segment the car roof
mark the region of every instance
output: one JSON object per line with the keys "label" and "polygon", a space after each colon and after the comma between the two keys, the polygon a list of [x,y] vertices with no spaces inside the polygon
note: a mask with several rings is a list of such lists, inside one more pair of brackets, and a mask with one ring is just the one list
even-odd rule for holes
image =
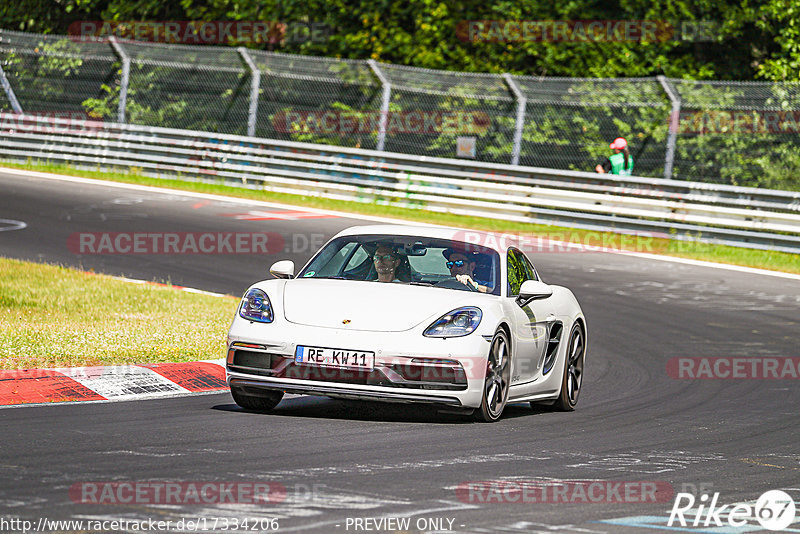
{"label": "car roof", "polygon": [[379,225],[353,226],[341,231],[334,237],[361,235],[381,235],[414,236],[452,240],[482,246],[503,253],[514,243],[502,238],[503,234],[494,233],[475,230],[436,226],[425,226],[383,224]]}

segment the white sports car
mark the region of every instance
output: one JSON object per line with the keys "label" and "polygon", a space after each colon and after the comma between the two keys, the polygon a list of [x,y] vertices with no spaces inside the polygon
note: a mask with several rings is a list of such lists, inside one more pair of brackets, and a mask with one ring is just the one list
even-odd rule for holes
{"label": "white sports car", "polygon": [[586,322],[577,300],[568,288],[545,284],[525,254],[508,242],[484,232],[408,226],[378,225],[348,228],[335,236],[295,275],[293,261],[277,261],[269,271],[277,278],[256,283],[246,291],[230,328],[227,343],[227,379],[235,403],[248,410],[266,411],[275,407],[286,393],[396,402],[429,403],[473,413],[479,421],[498,421],[507,403],[522,402],[553,404],[561,410],[574,410],[581,389],[586,348]]}

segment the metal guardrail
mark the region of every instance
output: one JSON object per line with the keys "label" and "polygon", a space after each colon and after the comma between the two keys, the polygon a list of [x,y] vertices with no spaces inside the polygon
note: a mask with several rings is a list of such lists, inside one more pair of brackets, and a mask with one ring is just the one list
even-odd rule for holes
{"label": "metal guardrail", "polygon": [[426,157],[351,148],[173,129],[0,113],[0,159],[19,161],[40,160],[63,162],[94,169],[136,168],[144,175],[178,177],[189,180],[222,180],[231,185],[266,189],[271,191],[386,204],[476,216],[624,233],[645,232],[671,238],[800,253],[800,193],[794,192],[630,176],[621,176]]}
{"label": "metal guardrail", "polygon": [[78,111],[120,123],[220,132],[234,135],[340,145],[431,157],[461,157],[483,162],[591,171],[611,153],[608,142],[617,137],[628,138],[638,175],[761,187],[765,182],[784,189],[799,189],[793,162],[800,161],[800,136],[796,135],[800,105],[800,83],[690,80],[657,76],[638,78],[572,78],[447,71],[362,60],[287,54],[226,46],[174,44],[85,36],[25,33],[0,28],[0,111],[44,115]]}

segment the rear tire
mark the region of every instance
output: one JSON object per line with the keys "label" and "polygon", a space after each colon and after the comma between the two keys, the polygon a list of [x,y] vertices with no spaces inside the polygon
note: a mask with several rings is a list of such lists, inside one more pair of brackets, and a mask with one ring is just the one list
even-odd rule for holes
{"label": "rear tire", "polygon": [[474,413],[475,419],[480,422],[496,422],[501,418],[508,396],[510,381],[510,348],[507,334],[500,328],[495,334],[492,340],[487,360],[486,373],[483,389],[481,406]]}
{"label": "rear tire", "polygon": [[231,394],[236,404],[246,410],[258,412],[268,412],[277,406],[284,396],[284,392],[280,391],[265,391],[257,396],[243,394],[236,389],[231,389]]}
{"label": "rear tire", "polygon": [[584,331],[580,324],[576,323],[571,330],[567,347],[566,357],[560,393],[554,405],[558,410],[565,411],[573,411],[577,403],[582,384],[586,344]]}

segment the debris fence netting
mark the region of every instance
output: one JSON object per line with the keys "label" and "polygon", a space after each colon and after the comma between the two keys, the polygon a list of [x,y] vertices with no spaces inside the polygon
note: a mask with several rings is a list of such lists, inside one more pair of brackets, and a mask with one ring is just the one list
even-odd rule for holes
{"label": "debris fence netting", "polygon": [[619,79],[555,78],[443,71],[356,60],[302,56],[225,46],[185,45],[0,31],[0,62],[6,82],[0,93],[0,111],[14,111],[14,98],[24,114],[77,114],[99,120],[307,142],[420,155],[591,172],[611,152],[607,144],[617,136],[628,139],[635,175],[800,190],[800,83],[696,81],[655,77]]}

